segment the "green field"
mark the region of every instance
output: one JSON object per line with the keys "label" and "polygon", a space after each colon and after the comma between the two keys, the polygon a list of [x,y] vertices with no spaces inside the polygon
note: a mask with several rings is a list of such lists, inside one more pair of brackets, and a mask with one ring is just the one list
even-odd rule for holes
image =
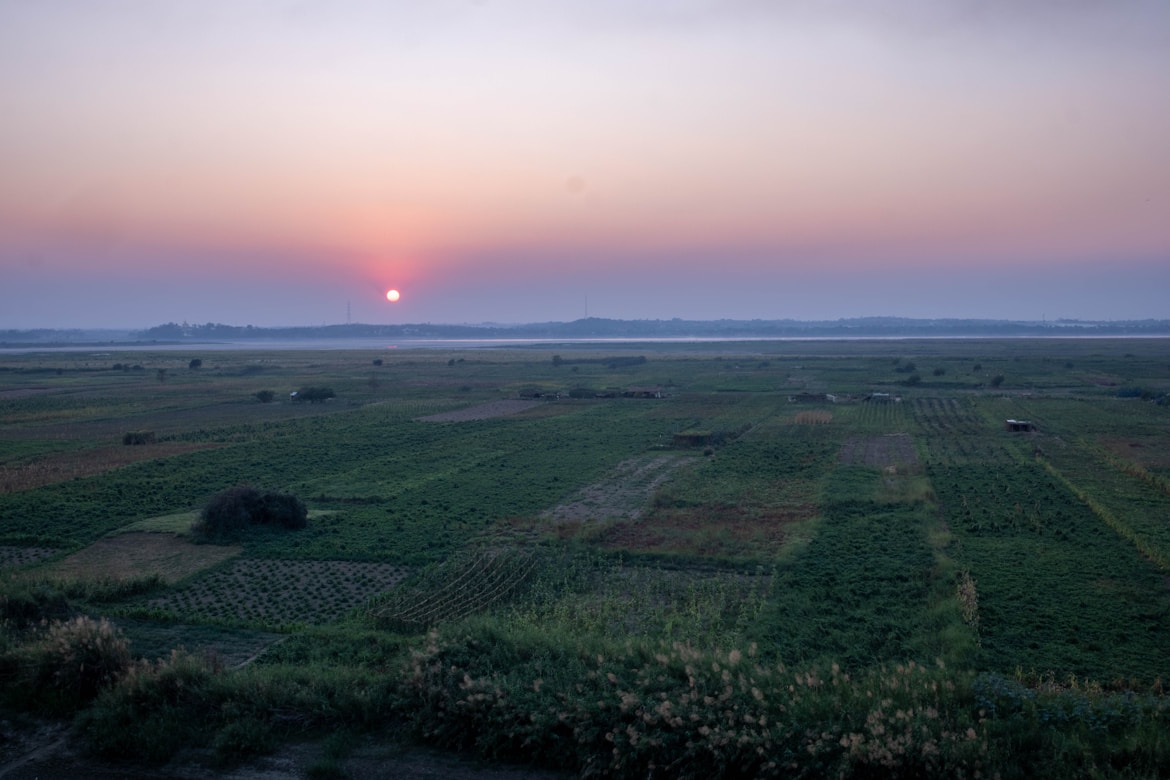
{"label": "green field", "polygon": [[[49,352],[0,355],[0,667],[7,710],[76,716],[79,737],[99,756],[166,758],[193,745],[231,763],[295,740],[342,732],[429,745],[578,773],[617,776],[1164,776],[1170,764],[1170,488],[1170,342],[1094,339],[566,345],[494,350]],[[307,529],[255,528],[213,550],[189,531],[210,496],[242,483],[297,495],[311,510]],[[61,628],[78,616],[110,619],[115,643],[126,637],[133,657],[90,686],[64,686],[62,664],[87,668]],[[336,397],[323,403],[294,403],[291,391],[329,386]],[[1009,432],[1005,419],[1032,421],[1035,431]]]}

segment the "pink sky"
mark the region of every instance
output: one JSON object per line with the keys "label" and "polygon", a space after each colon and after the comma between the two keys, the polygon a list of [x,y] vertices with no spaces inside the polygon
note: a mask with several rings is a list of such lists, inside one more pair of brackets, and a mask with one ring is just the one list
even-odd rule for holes
{"label": "pink sky", "polygon": [[[356,322],[518,322],[580,318],[831,318],[871,316],[1129,319],[1170,316],[1170,6],[1159,0],[915,0],[866,5],[840,0],[521,2],[188,2],[49,0],[0,6],[0,327],[144,327],[170,320],[264,325],[337,323]],[[384,302],[389,286],[403,291],[399,304]]]}

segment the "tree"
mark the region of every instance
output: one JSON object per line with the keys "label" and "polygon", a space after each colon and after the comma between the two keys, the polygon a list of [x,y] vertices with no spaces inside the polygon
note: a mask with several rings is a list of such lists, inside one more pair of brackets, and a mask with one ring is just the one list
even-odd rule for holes
{"label": "tree", "polygon": [[999,387],[1005,381],[1005,377],[1001,374],[996,374],[990,381],[991,387]]}
{"label": "tree", "polygon": [[190,361],[188,366],[190,370],[196,370],[202,367],[202,359],[196,358]]}
{"label": "tree", "polygon": [[312,403],[320,403],[332,398],[336,397],[334,392],[330,387],[308,386],[299,389],[293,397],[293,401],[297,403],[307,402]]}
{"label": "tree", "polygon": [[262,390],[255,393],[254,396],[260,403],[271,403],[275,396],[275,392],[271,390]]}

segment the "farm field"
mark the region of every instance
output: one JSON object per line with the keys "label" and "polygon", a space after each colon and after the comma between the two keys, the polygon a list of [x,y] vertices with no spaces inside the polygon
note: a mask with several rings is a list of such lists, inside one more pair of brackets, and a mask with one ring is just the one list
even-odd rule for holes
{"label": "farm field", "polygon": [[[342,776],[355,739],[422,745],[588,776],[1066,776],[1090,766],[1098,776],[1157,777],[1170,771],[1170,473],[1170,343],[1162,339],[573,344],[485,350],[280,351],[39,352],[0,354],[0,704],[9,711],[75,719],[76,737],[102,761],[141,755],[158,764],[193,748],[228,766],[299,740],[319,740],[319,776]],[[212,496],[243,484],[298,497],[309,510],[305,528],[251,527],[211,544],[191,529]],[[292,392],[328,387],[329,401],[297,402]],[[1007,419],[1031,422],[1034,430],[1008,431]]]}

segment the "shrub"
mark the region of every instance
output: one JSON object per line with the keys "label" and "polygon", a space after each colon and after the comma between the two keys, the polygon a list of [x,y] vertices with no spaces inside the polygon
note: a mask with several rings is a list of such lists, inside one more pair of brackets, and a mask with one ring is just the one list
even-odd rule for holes
{"label": "shrub", "polygon": [[20,630],[49,619],[65,616],[68,612],[69,606],[65,595],[57,589],[44,584],[35,584],[19,581],[5,582],[4,592],[0,594],[0,622],[7,628]]}
{"label": "shrub", "polygon": [[262,390],[255,393],[254,396],[260,403],[268,403],[272,402],[275,396],[275,392],[271,390]]}
{"label": "shrub", "polygon": [[254,757],[271,753],[279,742],[271,724],[254,717],[245,717],[238,720],[228,722],[215,735],[212,746],[218,763],[222,766],[229,766]]}
{"label": "shrub", "polygon": [[153,662],[141,661],[129,668],[118,684],[100,693],[92,707],[80,714],[77,722],[78,730],[90,751],[106,759],[130,760],[163,763],[182,747],[201,743],[208,738],[215,724],[210,714],[217,711],[211,690],[216,670],[203,660],[179,651],[172,651],[170,657]]}
{"label": "shrub", "polygon": [[202,359],[196,358],[190,361],[188,366],[190,370],[196,370],[202,367]]}
{"label": "shrub", "polygon": [[141,431],[130,431],[124,434],[122,440],[122,444],[126,446],[144,445],[154,443],[156,439],[154,431],[139,430]]}
{"label": "shrub", "polygon": [[997,374],[991,379],[990,383],[992,387],[999,387],[1005,381],[1005,377],[1001,374]]}
{"label": "shrub", "polygon": [[213,496],[201,511],[199,520],[191,527],[196,536],[207,539],[220,539],[233,536],[252,525],[269,525],[292,529],[304,528],[307,524],[307,509],[303,502],[294,495],[260,490],[247,485],[240,485],[223,491]]}

